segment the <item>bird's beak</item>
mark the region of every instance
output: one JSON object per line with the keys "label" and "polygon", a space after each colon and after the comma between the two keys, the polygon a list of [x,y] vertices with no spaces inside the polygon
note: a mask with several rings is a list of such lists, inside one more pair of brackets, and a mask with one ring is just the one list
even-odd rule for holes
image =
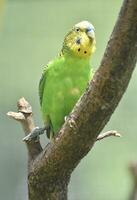
{"label": "bird's beak", "polygon": [[89,38],[94,39],[95,39],[95,33],[93,29],[91,29],[87,31],[87,34]]}

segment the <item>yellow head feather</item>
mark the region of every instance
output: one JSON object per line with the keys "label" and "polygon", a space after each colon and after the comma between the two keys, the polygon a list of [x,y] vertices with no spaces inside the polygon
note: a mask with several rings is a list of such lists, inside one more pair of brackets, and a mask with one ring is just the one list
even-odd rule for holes
{"label": "yellow head feather", "polygon": [[96,45],[95,34],[93,25],[86,21],[82,21],[74,26],[71,31],[67,34],[64,40],[62,52],[63,50],[63,54],[64,53],[72,55],[76,57],[83,58],[89,58],[95,50],[96,49]]}

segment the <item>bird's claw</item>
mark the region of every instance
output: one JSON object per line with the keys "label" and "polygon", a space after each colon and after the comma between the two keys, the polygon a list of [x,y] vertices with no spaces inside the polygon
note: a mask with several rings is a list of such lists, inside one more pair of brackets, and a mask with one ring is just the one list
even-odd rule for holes
{"label": "bird's claw", "polygon": [[32,132],[28,134],[28,135],[23,138],[23,141],[31,141],[33,139],[39,139],[39,135],[43,134],[46,129],[45,127],[43,128],[35,127],[32,131]]}
{"label": "bird's claw", "polygon": [[65,123],[66,121],[68,117],[69,116],[65,116],[64,119]]}

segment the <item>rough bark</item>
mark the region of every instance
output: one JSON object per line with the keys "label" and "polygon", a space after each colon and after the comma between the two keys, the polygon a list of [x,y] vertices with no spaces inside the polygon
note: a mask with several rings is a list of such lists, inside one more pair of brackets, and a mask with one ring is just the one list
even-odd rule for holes
{"label": "rough bark", "polygon": [[29,190],[29,200],[55,200],[67,200],[67,188],[71,174],[74,169],[79,163],[82,158],[91,150],[99,134],[109,120],[119,102],[127,87],[137,60],[137,0],[125,0],[123,4],[117,21],[109,41],[104,55],[99,68],[95,74],[92,81],[90,82],[88,87],[83,95],[76,105],[64,124],[55,140],[49,144],[42,150],[38,140],[38,147],[39,151],[31,151],[31,149],[35,149],[35,141],[31,142],[27,142],[29,156],[34,158],[29,166],[28,182]]}

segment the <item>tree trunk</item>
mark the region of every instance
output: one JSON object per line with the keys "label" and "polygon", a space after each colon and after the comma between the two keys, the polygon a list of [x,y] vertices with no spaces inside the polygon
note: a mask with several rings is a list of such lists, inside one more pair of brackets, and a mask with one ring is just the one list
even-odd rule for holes
{"label": "tree trunk", "polygon": [[[34,183],[33,179],[29,178],[29,200],[67,200],[68,184],[69,181],[68,181],[66,177],[64,181],[62,179],[60,180],[51,180],[51,177],[50,179],[51,183],[47,185],[46,181],[45,179],[45,183],[39,184],[40,185]],[[48,181],[47,181],[48,183],[50,182]]]}

